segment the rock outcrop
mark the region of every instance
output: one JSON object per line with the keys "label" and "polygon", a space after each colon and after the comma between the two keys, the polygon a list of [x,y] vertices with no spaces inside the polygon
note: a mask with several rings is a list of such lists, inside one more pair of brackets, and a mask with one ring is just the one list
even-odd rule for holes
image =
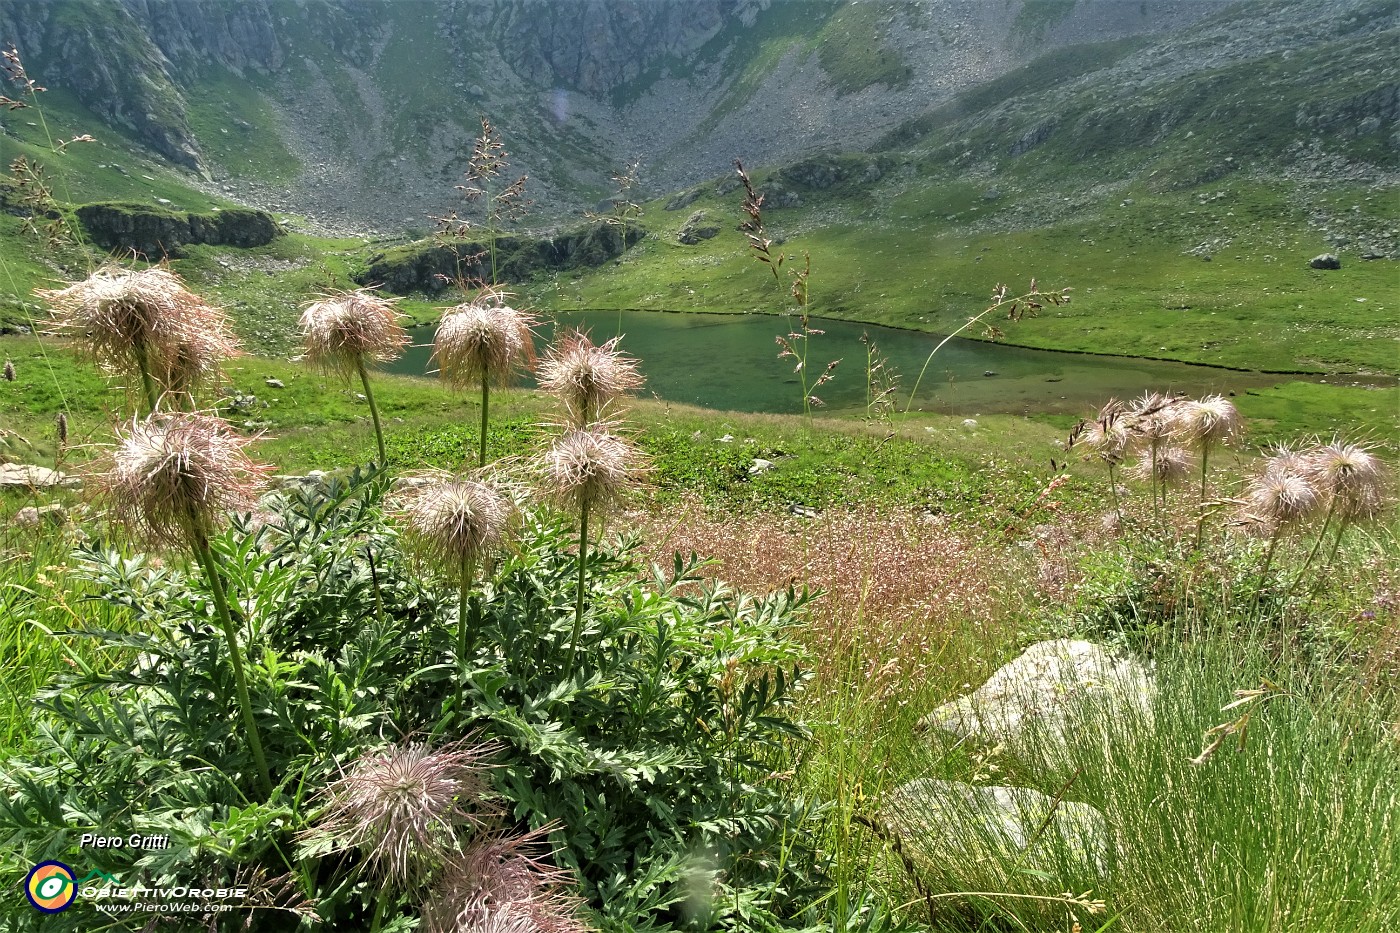
{"label": "rock outcrop", "polygon": [[182,247],[193,244],[225,245],[246,248],[265,245],[282,233],[272,216],[260,210],[230,209],[204,214],[193,212],[179,212],[141,204],[121,202],[107,202],[80,206],[75,213],[92,242],[107,250],[134,251],[150,259],[180,256]]}

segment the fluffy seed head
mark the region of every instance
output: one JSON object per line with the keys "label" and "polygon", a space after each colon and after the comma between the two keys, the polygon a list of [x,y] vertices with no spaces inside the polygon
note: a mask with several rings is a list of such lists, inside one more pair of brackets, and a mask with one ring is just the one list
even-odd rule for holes
{"label": "fluffy seed head", "polygon": [[1311,483],[1300,474],[1271,470],[1266,467],[1265,471],[1250,484],[1244,500],[1244,509],[1247,514],[1256,518],[1271,530],[1302,521],[1314,513],[1319,502],[1319,495]]}
{"label": "fluffy seed head", "polygon": [[1177,439],[1191,446],[1208,447],[1218,443],[1228,443],[1239,434],[1243,426],[1243,420],[1233,403],[1218,394],[1199,400],[1183,401],[1176,406],[1176,416],[1173,425]]}
{"label": "fluffy seed head", "polygon": [[251,511],[271,466],[252,462],[243,449],[253,440],[233,434],[222,419],[195,413],[158,413],[141,420],[134,420],[119,433],[117,446],[95,469],[95,483],[117,519],[153,545],[177,546],[194,544],[222,521],[229,512]]}
{"label": "fluffy seed head", "polygon": [[186,289],[178,275],[159,267],[134,272],[108,265],[84,280],[60,290],[41,290],[36,293],[52,305],[51,333],[72,339],[81,350],[109,372],[129,376],[139,374],[143,362],[150,376],[166,391],[187,392],[215,372],[220,361],[239,350],[223,312]]}
{"label": "fluffy seed head", "polygon": [[413,486],[404,494],[402,513],[409,539],[450,575],[459,574],[464,563],[474,564],[501,544],[512,510],[511,501],[487,483],[467,477],[455,477],[445,473],[433,473],[422,478],[427,481]]}
{"label": "fluffy seed head", "polygon": [[1145,440],[1151,447],[1159,446],[1174,433],[1179,411],[1179,400],[1172,396],[1154,392],[1148,392],[1133,401],[1128,410],[1131,429],[1135,439]]}
{"label": "fluffy seed head", "polygon": [[422,912],[422,929],[427,933],[587,933],[591,929],[577,914],[583,900],[570,893],[571,879],[567,872],[546,862],[549,851],[544,841],[549,827],[522,836],[482,835],[473,840],[447,868]]}
{"label": "fluffy seed head", "polygon": [[304,308],[300,321],[306,359],[313,365],[328,373],[346,378],[354,376],[366,361],[388,362],[397,358],[410,340],[400,321],[394,306],[395,299],[386,299],[369,289],[331,292]]}
{"label": "fluffy seed head", "polygon": [[580,508],[585,504],[594,509],[605,508],[619,498],[641,471],[641,454],[628,440],[611,432],[617,426],[612,423],[596,423],[585,428],[572,429],[555,440],[542,459],[543,482],[548,496],[568,508]]}
{"label": "fluffy seed head", "polygon": [[7,359],[4,364],[2,373],[4,381],[13,382],[16,380],[16,373],[14,365],[12,361]]}
{"label": "fluffy seed head", "polygon": [[330,840],[335,850],[358,848],[366,858],[366,867],[375,877],[402,890],[413,887],[438,868],[448,863],[459,851],[458,829],[482,830],[499,811],[489,800],[488,758],[495,750],[489,746],[461,746],[433,749],[423,744],[410,743],[363,755],[342,778],[327,786],[322,793],[327,807],[308,836]]}
{"label": "fluffy seed head", "polygon": [[1303,473],[1322,494],[1329,498],[1338,517],[1351,521],[1373,519],[1383,510],[1386,497],[1386,472],[1380,460],[1363,447],[1335,441],[1309,451],[1303,455]]}
{"label": "fluffy seed head", "polygon": [[1192,461],[1189,453],[1184,448],[1170,447],[1158,450],[1155,458],[1149,455],[1142,456],[1129,472],[1132,477],[1145,481],[1156,481],[1169,486],[1186,479],[1192,473]]}
{"label": "fluffy seed head", "polygon": [[595,345],[585,333],[576,331],[566,335],[554,346],[549,349],[539,365],[538,374],[540,387],[560,398],[574,425],[580,427],[601,417],[609,404],[621,396],[637,389],[643,384],[637,361],[620,354],[617,349],[621,337],[615,337],[601,345]]}
{"label": "fluffy seed head", "polygon": [[444,380],[458,389],[479,386],[484,380],[504,386],[519,369],[530,367],[534,360],[534,346],[531,328],[538,322],[531,315],[504,305],[496,306],[477,302],[458,305],[447,312],[436,331],[433,357]]}
{"label": "fluffy seed head", "polygon": [[56,420],[55,424],[58,441],[60,445],[67,445],[69,437],[69,431],[68,420],[65,412],[60,411],[56,416]]}

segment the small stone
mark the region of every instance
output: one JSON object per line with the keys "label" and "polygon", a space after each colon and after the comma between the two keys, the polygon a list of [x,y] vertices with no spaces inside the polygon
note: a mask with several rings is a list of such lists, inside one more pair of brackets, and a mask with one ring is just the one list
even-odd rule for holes
{"label": "small stone", "polygon": [[285,388],[284,383],[279,379],[271,377],[268,377],[264,380],[266,385],[272,388],[280,389]]}
{"label": "small stone", "polygon": [[1311,268],[1322,270],[1339,270],[1341,266],[1340,260],[1337,255],[1330,253],[1325,253],[1317,256],[1312,259],[1309,264]]}
{"label": "small stone", "polygon": [[755,458],[751,463],[748,469],[749,475],[758,475],[769,471],[775,468],[774,462],[760,458]]}
{"label": "small stone", "polygon": [[961,423],[964,428],[975,429],[978,425],[978,423],[975,419],[969,418],[963,420]]}
{"label": "small stone", "polygon": [[717,439],[717,442],[722,443],[732,443],[734,439],[733,434],[727,434]]}
{"label": "small stone", "polygon": [[56,503],[40,507],[29,506],[18,511],[15,515],[15,521],[21,528],[37,528],[43,523],[59,526],[66,524],[68,520],[68,515],[63,505]]}

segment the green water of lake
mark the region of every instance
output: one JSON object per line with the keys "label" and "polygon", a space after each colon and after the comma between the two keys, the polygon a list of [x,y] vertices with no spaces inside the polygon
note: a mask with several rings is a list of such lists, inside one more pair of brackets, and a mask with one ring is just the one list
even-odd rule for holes
{"label": "green water of lake", "polygon": [[[920,387],[915,408],[952,414],[1007,413],[1025,415],[1043,413],[1087,414],[1111,397],[1130,398],[1148,390],[1176,390],[1195,396],[1216,392],[1223,394],[1289,381],[1300,377],[1238,372],[1184,364],[1038,350],[954,338],[937,353]],[[628,311],[560,313],[539,328],[540,349],[552,339],[556,328],[586,328],[597,342],[622,333],[621,349],[639,359],[648,382],[644,392],[665,400],[720,410],[781,413],[801,412],[801,388],[791,360],[778,360],[776,337],[786,333],[795,320],[778,316]],[[903,379],[898,405],[902,409],[918,372],[941,336],[828,320],[813,323],[826,332],[812,338],[808,367],[819,373],[830,359],[841,359],[835,379],[818,392],[830,414],[864,408],[866,399],[866,349],[859,338],[867,332]],[[413,334],[415,347],[391,368],[396,373],[418,375],[429,372],[433,328],[418,328]]]}

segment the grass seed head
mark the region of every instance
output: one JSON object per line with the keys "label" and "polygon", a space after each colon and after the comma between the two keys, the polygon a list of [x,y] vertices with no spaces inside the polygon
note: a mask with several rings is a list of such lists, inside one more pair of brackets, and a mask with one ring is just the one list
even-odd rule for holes
{"label": "grass seed head", "polygon": [[422,928],[428,933],[587,933],[592,928],[577,916],[583,900],[572,894],[569,873],[547,862],[549,851],[545,842],[549,826],[522,836],[491,834],[478,836],[450,864],[437,884],[422,914]]}
{"label": "grass seed head", "polygon": [[16,373],[14,365],[12,361],[7,359],[4,364],[2,376],[4,381],[11,382],[16,381]]}
{"label": "grass seed head", "polygon": [[307,361],[326,372],[346,378],[354,377],[366,361],[387,362],[397,359],[410,339],[400,323],[393,299],[386,299],[369,289],[331,292],[306,306],[300,318],[300,325]]}
{"label": "grass seed head", "polygon": [[572,429],[555,440],[542,457],[543,484],[548,497],[568,508],[579,508],[586,505],[593,509],[603,509],[617,501],[641,471],[642,455],[629,440],[612,432],[616,423],[596,423],[584,428]]}
{"label": "grass seed head", "polygon": [[402,512],[409,539],[450,575],[460,573],[464,563],[475,563],[502,544],[513,507],[507,497],[487,483],[468,477],[458,477],[440,473],[426,476],[427,482],[413,487],[405,494]]}
{"label": "grass seed head", "polygon": [[490,788],[487,759],[494,750],[491,746],[459,746],[434,749],[424,744],[410,743],[363,755],[342,778],[327,786],[322,794],[328,805],[310,833],[329,837],[338,849],[358,848],[365,857],[367,869],[377,878],[400,889],[412,888],[459,854],[458,829],[483,830],[499,811],[489,800]]}
{"label": "grass seed head", "polygon": [[95,484],[116,518],[150,543],[160,546],[189,546],[222,522],[228,513],[252,510],[271,466],[251,461],[244,449],[253,439],[234,434],[222,419],[197,413],[160,413],[135,421],[118,433],[118,444],[109,456],[97,462]]}
{"label": "grass seed head", "polygon": [[447,312],[436,331],[433,355],[443,379],[453,387],[461,389],[479,386],[484,380],[500,385],[505,385],[517,371],[530,366],[534,359],[532,327],[538,322],[531,315],[507,306],[474,302],[456,306]]}
{"label": "grass seed head", "polygon": [[617,349],[621,337],[615,337],[601,345],[595,345],[585,333],[576,331],[568,334],[548,350],[538,369],[539,386],[560,399],[575,425],[581,426],[601,417],[610,403],[640,387],[644,382],[636,360],[622,355]]}

